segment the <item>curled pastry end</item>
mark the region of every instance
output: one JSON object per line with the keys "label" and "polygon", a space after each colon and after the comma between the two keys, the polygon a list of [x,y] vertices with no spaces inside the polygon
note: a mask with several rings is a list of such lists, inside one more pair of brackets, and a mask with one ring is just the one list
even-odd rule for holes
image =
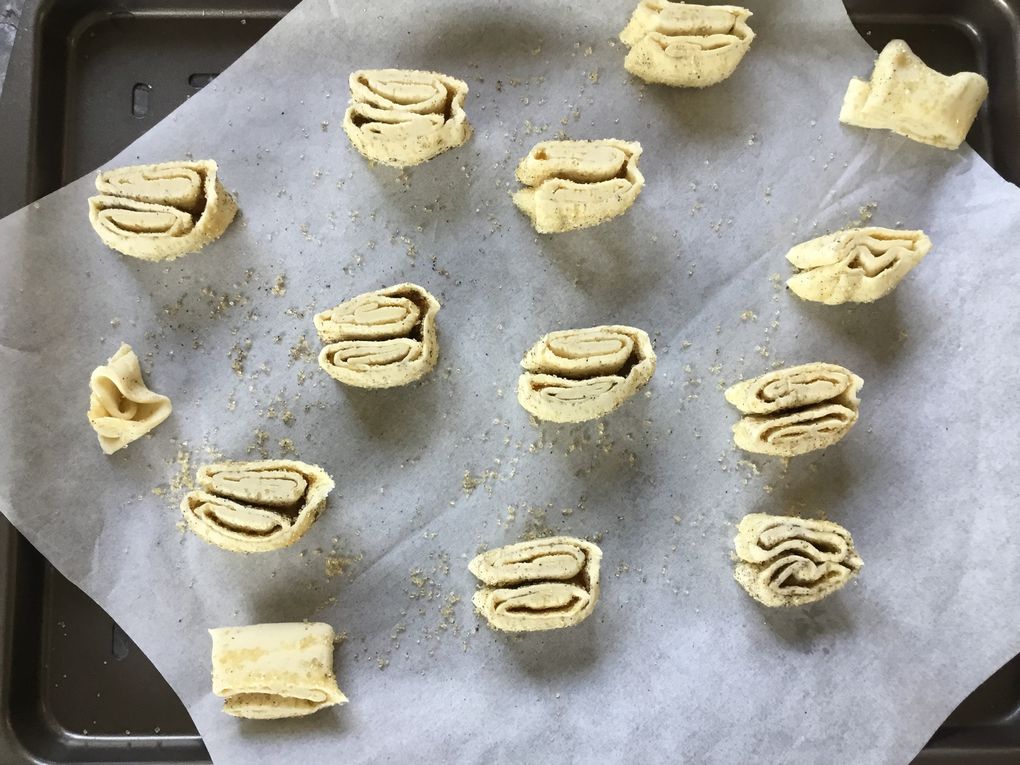
{"label": "curled pastry end", "polygon": [[922,231],[896,230],[872,227],[840,231],[799,244],[788,252],[787,259],[799,271],[787,281],[787,286],[800,298],[829,305],[872,302],[892,292],[903,279],[931,250],[931,241]]}
{"label": "curled pastry end", "polygon": [[449,149],[460,146],[470,137],[471,131],[463,106],[468,90],[467,83],[440,73],[414,70],[378,69],[356,71],[350,75],[350,103],[344,117],[343,128],[354,146],[366,158],[391,166],[402,167],[420,164]]}
{"label": "curled pastry end", "polygon": [[523,542],[488,551],[474,558],[469,564],[469,569],[484,585],[473,597],[473,604],[494,629],[516,632],[547,630],[576,625],[590,614],[598,599],[601,550],[593,543],[570,537],[561,536]]}
{"label": "curled pastry end", "polygon": [[207,542],[234,552],[266,552],[291,545],[306,533],[323,509],[334,482],[326,472],[317,466],[293,460],[264,460],[249,462],[225,462],[201,467],[197,475],[198,490],[188,492],[180,507],[190,528]]}
{"label": "curled pastry end", "polygon": [[965,139],[989,91],[987,81],[979,73],[961,72],[951,76],[944,75],[930,68],[901,40],[893,40],[887,44],[878,57],[870,80],[851,79],[840,114],[841,123],[864,128],[890,130],[913,140],[940,148],[956,150]]}
{"label": "curled pastry end", "polygon": [[321,339],[328,344],[319,352],[319,365],[332,377],[342,383],[363,388],[385,388],[405,385],[420,379],[430,372],[437,364],[439,348],[435,318],[441,305],[426,289],[414,284],[405,283],[360,295],[314,317],[315,327]]}
{"label": "curled pastry end", "polygon": [[513,202],[528,216],[539,233],[558,233],[594,226],[625,213],[632,205],[644,186],[644,179],[637,166],[642,151],[640,143],[611,139],[589,141],[571,140],[547,141],[537,144],[521,162],[516,171],[517,178],[526,187],[513,194]]}
{"label": "curled pastry end", "polygon": [[754,599],[769,607],[802,605],[820,600],[841,588],[860,571],[863,563],[856,551],[850,533],[841,526],[832,522],[756,513],[745,516],[739,525],[734,542],[738,560],[735,571],[735,579]]}
{"label": "curled pastry end", "polygon": [[546,335],[527,352],[521,364],[525,372],[519,377],[517,393],[520,405],[537,418],[551,422],[570,423],[586,421],[601,417],[617,408],[650,380],[655,370],[656,357],[647,333],[640,329],[618,325],[608,325],[584,329],[558,331]]}
{"label": "curled pastry end", "polygon": [[348,699],[338,687],[333,669],[335,633],[331,625],[323,623],[276,623],[209,629],[212,640],[212,684],[214,694],[224,699],[223,711],[232,716],[250,719],[278,719],[308,715],[330,706],[347,703]]}
{"label": "curled pastry end", "polygon": [[90,224],[105,244],[123,254],[149,261],[169,260],[197,250],[221,236],[237,212],[237,204],[218,179],[216,163],[212,159],[133,166],[102,172],[96,179],[97,196],[89,198]]}
{"label": "curled pastry end", "polygon": [[673,86],[702,88],[722,82],[732,75],[749,49],[755,36],[747,22],[752,14],[745,8],[733,6],[709,6],[662,0],[641,0],[619,38],[630,48],[624,63],[626,70],[647,82]]}
{"label": "curled pastry end", "polygon": [[88,413],[89,422],[98,435],[100,445],[104,453],[112,454],[149,432],[166,419],[173,412],[170,398],[149,390],[143,379],[138,357],[127,343],[122,343],[117,352],[103,365],[94,370],[90,379],[90,405]]}
{"label": "curled pastry end", "polygon": [[858,393],[863,385],[861,378],[844,368],[834,364],[812,363],[773,371],[760,377],[738,383],[726,391],[725,398],[745,415],[733,428],[735,445],[746,451],[776,456],[791,457],[828,447],[842,439],[858,419],[859,407]]}

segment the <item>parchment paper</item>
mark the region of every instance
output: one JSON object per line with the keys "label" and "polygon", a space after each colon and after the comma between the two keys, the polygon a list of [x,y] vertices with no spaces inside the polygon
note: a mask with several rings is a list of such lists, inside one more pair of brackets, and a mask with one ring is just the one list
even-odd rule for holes
{"label": "parchment paper", "polygon": [[[213,156],[244,211],[220,242],[171,264],[141,263],[103,248],[86,221],[90,176],[1,222],[0,508],[44,555],[111,613],[182,695],[216,762],[538,761],[907,762],[961,698],[1020,649],[1017,492],[1020,281],[1013,256],[1020,236],[1020,194],[967,148],[954,154],[837,123],[840,100],[851,75],[868,75],[874,57],[835,1],[749,2],[758,39],[732,79],[702,92],[646,86],[626,75],[617,38],[633,3],[326,2],[306,0],[235,66],[106,166]],[[327,511],[298,546],[275,553],[237,557],[181,531],[177,504],[197,466],[212,459],[291,455],[326,467],[338,482]],[[243,722],[224,716],[210,691],[208,627],[301,619],[326,620],[347,636],[336,650],[337,677],[351,704],[293,722]],[[516,638],[493,633],[471,612],[467,560],[479,550],[550,530],[596,539],[605,551],[603,596],[591,618],[577,628]],[[629,323],[652,331],[660,365],[647,391],[597,425],[536,427],[513,394],[521,354],[545,331],[599,323]],[[358,293],[404,280],[417,281],[440,297],[441,366],[421,384],[382,393],[341,388],[317,368],[311,314]],[[467,79],[474,136],[466,146],[404,173],[364,162],[339,130],[351,69],[384,66],[432,68]],[[864,378],[861,422],[838,447],[783,463],[734,451],[723,386],[778,365],[818,360],[842,363]],[[560,136],[640,139],[647,188],[626,216],[588,231],[539,238],[509,200],[515,164],[535,142]],[[731,578],[734,522],[751,511],[792,512],[836,520],[851,529],[866,564],[857,583],[817,606],[774,612],[756,606]],[[936,246],[893,295],[871,306],[833,308],[800,302],[783,288],[788,246],[869,216],[874,224],[924,228]],[[149,386],[172,397],[175,413],[150,436],[107,458],[86,421],[89,373],[125,340],[141,354]]]}

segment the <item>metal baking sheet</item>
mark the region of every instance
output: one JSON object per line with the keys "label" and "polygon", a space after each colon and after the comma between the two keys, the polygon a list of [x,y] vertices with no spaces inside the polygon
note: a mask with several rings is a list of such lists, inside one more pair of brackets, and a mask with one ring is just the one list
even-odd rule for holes
{"label": "metal baking sheet", "polygon": [[[293,4],[280,0],[238,0],[234,3],[136,2],[127,13],[124,6],[103,0],[78,3],[28,1],[0,108],[0,136],[13,163],[0,188],[0,215],[6,214],[98,166],[172,110],[265,33]],[[183,707],[158,674],[105,613],[55,571],[2,520],[1,563],[8,575],[2,612],[5,655],[0,682],[0,710],[6,721],[0,743],[2,761],[125,762],[205,762],[208,757]],[[1020,183],[1020,147],[1013,136],[1020,121],[1020,2],[997,3],[847,0],[848,9],[865,38],[877,49],[894,36],[906,39],[926,60],[948,72],[968,68],[986,74],[993,90],[969,141],[1009,179]],[[1020,761],[1020,660],[1015,660],[986,682],[949,719],[917,761],[921,763],[991,763]]]}

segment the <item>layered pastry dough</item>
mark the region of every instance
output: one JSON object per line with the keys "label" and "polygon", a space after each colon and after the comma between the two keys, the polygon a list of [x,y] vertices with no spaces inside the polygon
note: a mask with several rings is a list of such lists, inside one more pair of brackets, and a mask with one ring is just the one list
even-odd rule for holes
{"label": "layered pastry dough", "polygon": [[919,142],[946,149],[957,149],[965,139],[988,92],[987,80],[977,73],[967,72],[946,76],[930,68],[901,40],[894,40],[887,44],[878,57],[870,81],[853,78],[845,95],[840,115],[840,122],[864,128],[887,129]]}
{"label": "layered pastry dough", "polygon": [[768,607],[801,605],[817,601],[840,589],[859,572],[863,564],[855,549],[850,533],[839,525],[831,522],[756,513],[745,516],[740,523],[734,542],[738,559],[734,577],[754,599]]}
{"label": "layered pastry dough", "polygon": [[334,631],[330,625],[322,623],[276,623],[209,629],[212,640],[212,685],[214,694],[225,699],[223,711],[232,716],[251,719],[277,719],[309,715],[321,709],[349,701],[338,687],[333,669]]}
{"label": "layered pastry dough", "polygon": [[263,552],[282,548],[291,545],[306,533],[323,509],[334,482],[321,467],[291,460],[264,460],[249,462],[224,462],[201,467],[197,475],[198,490],[187,493],[181,506],[189,527],[204,540],[227,550],[238,552]]}
{"label": "layered pastry dough", "polygon": [[473,604],[494,629],[514,632],[547,630],[575,625],[587,617],[593,609],[599,594],[599,567],[602,552],[596,545],[576,538],[561,536],[523,542],[488,551],[474,558],[469,564],[469,571],[485,585],[473,597]]}
{"label": "layered pastry dough", "polygon": [[520,163],[516,171],[517,179],[527,187],[516,192],[512,201],[528,215],[538,233],[558,233],[593,226],[623,214],[634,202],[644,185],[644,179],[637,166],[642,149],[640,143],[611,139],[585,141],[547,141],[537,144]]}
{"label": "layered pastry dough", "polygon": [[921,231],[904,231],[869,227],[841,231],[800,244],[790,250],[786,257],[800,272],[787,280],[787,286],[802,299],[833,305],[849,302],[872,302],[890,293],[900,282],[929,252],[932,241]]}
{"label": "layered pastry dough", "polygon": [[438,345],[436,317],[441,305],[427,290],[415,284],[404,283],[361,295],[314,316],[314,324],[321,339],[328,344],[321,351],[318,358],[320,366],[333,378],[348,385],[364,388],[385,388],[403,385],[416,381],[432,370],[438,359]]}
{"label": "layered pastry dough", "polygon": [[95,183],[99,195],[89,198],[90,222],[104,243],[123,254],[149,261],[169,260],[196,251],[221,236],[236,214],[236,202],[224,189],[217,176],[217,164],[212,159],[132,166],[100,173]]}
{"label": "layered pastry dough", "polygon": [[630,48],[624,63],[626,70],[647,82],[683,87],[705,87],[719,83],[731,76],[749,49],[755,35],[747,23],[752,13],[744,8],[733,6],[709,6],[661,0],[641,0],[619,38]]}
{"label": "layered pastry dough", "polygon": [[725,392],[725,398],[745,415],[733,428],[734,440],[739,448],[756,453],[789,457],[828,447],[843,438],[858,419],[859,403],[857,394],[864,382],[844,367],[824,363],[812,363],[773,371],[757,378],[738,383]]}
{"label": "layered pastry dough", "polygon": [[460,146],[470,137],[471,129],[463,108],[468,89],[466,82],[439,73],[414,70],[379,69],[355,71],[349,78],[351,97],[342,126],[357,150],[366,158],[388,165],[400,167],[420,164],[449,149]]}
{"label": "layered pastry dough", "polygon": [[90,380],[90,405],[88,413],[89,422],[98,435],[100,445],[104,453],[112,454],[152,430],[170,415],[172,406],[169,398],[149,390],[143,379],[138,357],[127,343],[122,343],[118,350],[106,363],[93,371]]}
{"label": "layered pastry dough", "polygon": [[628,326],[608,325],[584,329],[556,331],[546,335],[527,352],[521,363],[525,371],[519,378],[517,393],[520,405],[538,419],[560,423],[580,422],[599,418],[614,410],[648,382],[655,371],[656,357],[647,332]]}

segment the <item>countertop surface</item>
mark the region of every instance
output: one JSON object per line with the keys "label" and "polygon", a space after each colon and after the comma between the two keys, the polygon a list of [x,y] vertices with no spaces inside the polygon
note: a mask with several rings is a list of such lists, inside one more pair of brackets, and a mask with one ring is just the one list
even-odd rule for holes
{"label": "countertop surface", "polygon": [[8,63],[24,0],[1,0],[0,5],[0,91],[1,93],[5,77]]}

